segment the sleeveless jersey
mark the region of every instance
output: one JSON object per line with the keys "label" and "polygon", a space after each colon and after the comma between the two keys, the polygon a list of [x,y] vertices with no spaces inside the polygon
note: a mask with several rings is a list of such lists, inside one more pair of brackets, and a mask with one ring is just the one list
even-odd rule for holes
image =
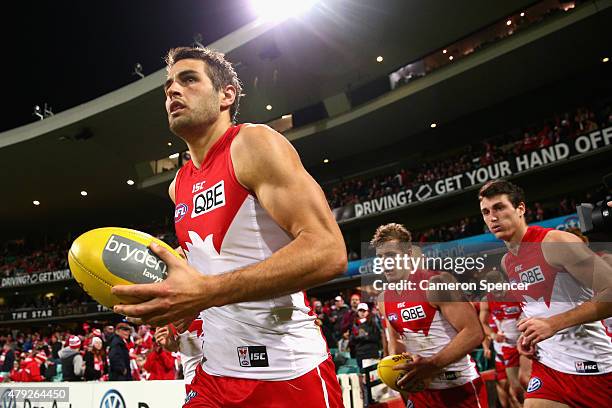
{"label": "sleeveless jersey", "polygon": [[203,360],[202,343],[201,337],[202,333],[202,321],[199,319],[195,319],[186,332],[178,334],[178,339],[181,363],[183,367],[184,384],[190,385],[195,375],[197,365]]}
{"label": "sleeveless jersey", "polygon": [[[522,297],[522,307],[526,317],[549,317],[568,311],[591,299],[594,291],[585,287],[564,269],[555,268],[546,262],[540,243],[551,229],[534,226],[529,226],[516,255],[508,252],[505,258],[505,266],[510,282],[524,282],[529,283],[527,290],[518,292]],[[570,327],[560,331],[550,338],[537,343],[537,359],[543,364],[555,370],[570,374],[593,375],[612,372],[612,345],[600,321]]]}
{"label": "sleeveless jersey", "polygon": [[[407,352],[425,357],[430,357],[440,352],[457,335],[457,331],[444,317],[441,312],[427,301],[425,292],[420,290],[401,292],[386,290],[384,294],[385,315],[389,325],[403,338]],[[457,361],[445,367],[445,371],[432,380],[429,389],[442,389],[451,388],[463,385],[479,377],[475,364],[470,356],[466,355]],[[432,276],[431,272],[418,270],[410,279],[415,282]]]}
{"label": "sleeveless jersey", "polygon": [[[190,264],[203,274],[214,275],[225,273],[263,261],[292,241],[291,237],[277,224],[260,204],[254,194],[239,183],[235,175],[230,150],[232,142],[239,132],[242,126],[231,126],[211,148],[198,170],[190,159],[178,172],[175,181],[175,224],[176,234]],[[315,317],[309,313],[304,294],[300,292],[260,301],[246,302],[210,308],[200,313],[204,328],[203,351],[206,360],[201,367],[206,373],[212,375],[264,380],[288,380],[306,374],[328,358],[327,347],[320,330],[314,323]]]}
{"label": "sleeveless jersey", "polygon": [[488,302],[490,314],[498,330],[504,334],[508,346],[516,346],[516,343],[520,334],[517,324],[522,312],[520,302],[502,301],[498,301],[489,295],[488,297],[489,301]]}

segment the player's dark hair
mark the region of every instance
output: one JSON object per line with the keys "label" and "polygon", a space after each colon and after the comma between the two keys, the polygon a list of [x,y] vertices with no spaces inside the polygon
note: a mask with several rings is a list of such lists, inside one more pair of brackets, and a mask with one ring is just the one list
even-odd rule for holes
{"label": "player's dark hair", "polygon": [[478,196],[480,201],[483,198],[488,198],[499,195],[506,194],[509,200],[512,204],[514,208],[517,208],[519,204],[525,202],[525,194],[522,188],[506,180],[499,179],[490,181],[484,184],[479,191]]}
{"label": "player's dark hair", "polygon": [[230,85],[234,86],[236,90],[236,94],[234,102],[230,107],[230,114],[231,120],[235,122],[239,109],[239,104],[242,92],[242,85],[234,68],[230,62],[225,59],[224,54],[207,48],[191,47],[179,47],[169,50],[165,60],[168,70],[177,62],[186,59],[197,59],[204,62],[206,71],[216,91],[222,90],[225,86]]}

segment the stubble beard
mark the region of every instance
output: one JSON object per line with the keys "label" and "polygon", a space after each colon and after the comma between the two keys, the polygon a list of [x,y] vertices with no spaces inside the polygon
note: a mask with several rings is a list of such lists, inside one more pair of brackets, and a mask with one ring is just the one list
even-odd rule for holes
{"label": "stubble beard", "polygon": [[216,114],[212,106],[206,106],[194,111],[191,111],[174,119],[169,121],[169,127],[172,132],[179,137],[184,140],[192,139],[203,133],[209,126],[217,120],[218,114]]}

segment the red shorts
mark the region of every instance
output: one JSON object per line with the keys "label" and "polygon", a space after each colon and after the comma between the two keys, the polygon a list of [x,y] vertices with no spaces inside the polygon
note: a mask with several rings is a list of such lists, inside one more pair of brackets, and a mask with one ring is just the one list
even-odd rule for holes
{"label": "red shorts", "polygon": [[488,408],[487,394],[485,385],[480,377],[461,386],[446,389],[436,390],[428,389],[424,391],[408,395],[408,400],[406,404],[406,408],[446,408],[450,407],[457,408]]}
{"label": "red shorts", "polygon": [[563,373],[546,366],[533,359],[531,377],[525,394],[525,398],[535,398],[549,400],[559,402],[567,405],[571,407],[584,408],[599,408],[609,406],[612,399],[612,373],[596,375],[580,375]]}
{"label": "red shorts", "polygon": [[505,367],[519,367],[520,361],[520,356],[516,347],[512,347],[502,346],[502,356],[504,363]]}
{"label": "red shorts", "polygon": [[283,408],[287,407],[322,408],[343,408],[343,404],[340,386],[335,373],[335,367],[330,357],[316,368],[305,374],[292,380],[280,381],[266,381],[260,380],[213,376],[204,372],[199,364],[196,370],[196,374],[191,384],[191,389],[187,396],[184,408]]}
{"label": "red shorts", "polygon": [[507,378],[506,368],[503,362],[495,361],[496,380],[499,381],[506,380]]}

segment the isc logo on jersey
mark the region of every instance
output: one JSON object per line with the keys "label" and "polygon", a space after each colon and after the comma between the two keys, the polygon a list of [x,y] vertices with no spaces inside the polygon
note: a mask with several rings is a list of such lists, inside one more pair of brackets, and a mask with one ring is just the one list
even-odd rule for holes
{"label": "isc logo on jersey", "polygon": [[589,361],[582,361],[578,362],[575,362],[576,371],[579,373],[595,373],[599,372],[597,362]]}
{"label": "isc logo on jersey", "polygon": [[422,319],[426,317],[424,311],[423,307],[421,305],[417,305],[417,306],[406,308],[401,310],[401,313],[402,321],[406,322],[416,320]]}
{"label": "isc logo on jersey", "polygon": [[269,366],[266,346],[241,346],[237,348],[239,363],[241,367],[267,367]]}
{"label": "isc logo on jersey", "polygon": [[539,265],[519,273],[520,282],[529,284],[536,284],[545,281],[545,278]]}
{"label": "isc logo on jersey", "polygon": [[209,188],[193,196],[193,209],[191,214],[191,218],[195,218],[225,205],[226,202],[224,188],[224,181],[222,180],[216,184]]}

